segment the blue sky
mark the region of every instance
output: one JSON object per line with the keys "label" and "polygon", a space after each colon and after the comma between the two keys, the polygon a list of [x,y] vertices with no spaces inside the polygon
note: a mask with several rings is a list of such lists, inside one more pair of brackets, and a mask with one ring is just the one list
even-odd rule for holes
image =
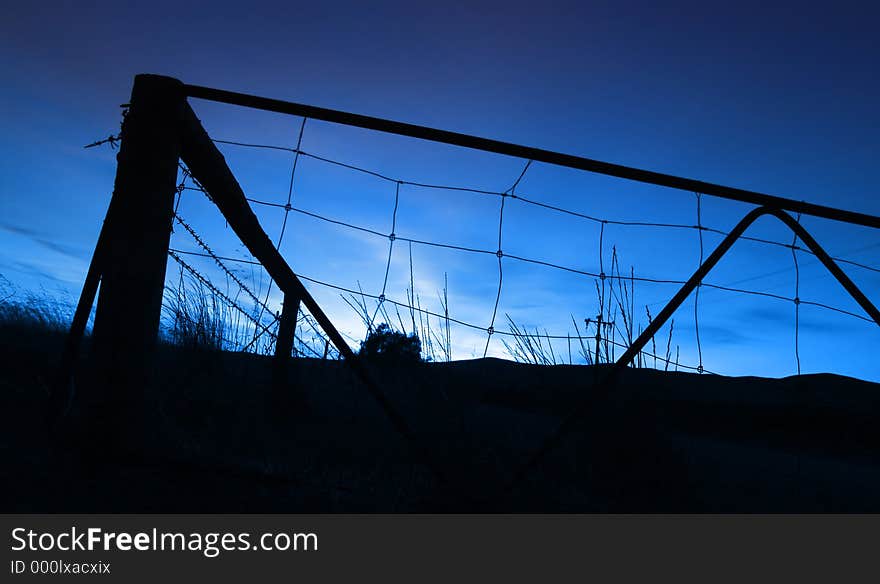
{"label": "blue sky", "polygon": [[[149,3],[56,3],[7,6],[0,39],[3,133],[0,139],[0,273],[20,289],[76,298],[110,196],[115,168],[114,151],[81,147],[115,131],[135,73],[167,74],[191,82],[480,135],[880,215],[875,171],[878,148],[877,8],[865,2],[815,6],[798,3],[617,2],[582,3],[465,3],[429,6],[418,3]],[[524,161],[311,121],[304,127],[303,150],[404,180],[506,190],[521,172]],[[704,366],[720,373],[781,376],[795,373],[793,303],[702,289],[699,315]],[[695,195],[534,163],[516,189],[530,198],[602,218],[693,224],[696,220]],[[380,292],[389,241],[293,213],[281,249],[297,272],[348,287]],[[505,329],[506,313],[523,326],[562,335],[574,332],[570,321],[596,316],[593,279],[505,259],[504,283],[496,328]],[[404,184],[400,192],[397,235],[485,249],[497,248],[498,198],[419,189]],[[394,200],[394,184],[301,157],[292,190],[296,207],[388,233]],[[437,292],[448,277],[451,315],[487,327],[497,287],[496,258],[413,245],[413,276],[423,307],[438,311]],[[597,273],[599,230],[596,224],[510,201],[505,208],[504,251]],[[800,319],[800,353],[803,372],[828,371],[880,381],[876,352],[880,327],[849,316],[802,305]],[[623,268],[645,277],[685,279],[696,266],[699,253],[696,231],[609,226],[604,233],[606,271],[614,244]],[[790,250],[742,241],[706,281],[792,297],[795,274]],[[295,146],[301,119],[194,101],[193,106],[214,138]],[[250,196],[283,203],[287,196],[292,155],[224,146],[229,163]],[[806,217],[802,222],[832,254],[880,267],[880,232]],[[220,254],[244,257],[240,245],[198,193],[186,192],[179,210]],[[800,255],[800,298],[861,312],[812,258]],[[702,197],[703,224],[727,230],[749,210],[749,205]],[[309,286],[342,330],[357,339],[364,330],[336,291]],[[677,313],[673,340],[686,364],[698,361],[691,300]],[[389,274],[388,297],[404,300],[409,278],[409,247],[397,242]],[[657,313],[676,286],[636,282],[636,314]],[[486,334],[460,327],[452,330],[456,358],[482,356]],[[880,301],[880,273],[850,266],[845,271],[876,301]],[[788,242],[792,235],[771,219],[761,220],[748,234]],[[273,240],[279,235],[281,212],[256,209]],[[173,244],[181,249],[196,249],[178,228]],[[259,273],[242,266],[242,274],[266,290]],[[488,354],[505,355],[496,336]],[[705,234],[706,254],[720,239]]]}

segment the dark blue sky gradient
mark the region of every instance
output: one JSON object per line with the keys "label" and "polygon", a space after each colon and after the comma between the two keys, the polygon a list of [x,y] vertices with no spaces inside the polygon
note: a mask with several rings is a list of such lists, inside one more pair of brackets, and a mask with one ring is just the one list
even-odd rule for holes
{"label": "dark blue sky gradient", "polygon": [[[21,3],[6,7],[0,40],[3,131],[0,162],[0,272],[18,288],[76,297],[109,199],[115,168],[113,151],[81,147],[118,129],[120,104],[127,101],[133,76],[143,71],[171,75],[186,81],[469,133],[880,215],[875,169],[880,142],[877,8],[871,4],[615,2],[582,3],[263,3]],[[524,161],[310,121],[302,143],[306,151],[408,180],[504,190],[517,178]],[[699,302],[703,357],[707,369],[730,374],[789,375],[795,373],[793,303],[704,289]],[[695,195],[535,163],[516,190],[529,197],[598,217],[693,224],[696,220]],[[349,287],[380,290],[389,241],[292,214],[282,251],[297,271]],[[496,328],[505,328],[505,313],[522,325],[564,335],[573,331],[571,320],[596,316],[593,280],[505,259],[505,284]],[[497,247],[498,198],[401,187],[398,235],[487,249]],[[294,187],[295,206],[388,233],[395,185],[301,157]],[[829,371],[880,381],[878,326],[847,316],[803,305],[800,323],[802,371]],[[437,291],[448,273],[451,315],[487,327],[497,283],[495,258],[412,246],[416,286],[424,307],[438,310]],[[512,202],[505,208],[504,251],[598,272],[598,225]],[[611,245],[617,245],[623,269],[647,277],[686,279],[698,261],[697,232],[610,226],[604,235],[606,271]],[[741,241],[707,281],[793,297],[794,271],[790,250]],[[294,146],[300,119],[193,100],[193,106],[215,138]],[[248,195],[283,203],[287,195],[291,155],[222,147]],[[880,232],[806,217],[803,223],[831,253],[880,268]],[[185,194],[180,210],[221,254],[242,255],[242,250],[214,209],[192,192]],[[801,297],[862,313],[813,259],[801,254]],[[727,230],[750,209],[748,205],[703,197],[703,223]],[[677,313],[673,345],[680,345],[683,363],[697,362],[691,300]],[[355,339],[364,332],[336,292],[309,286],[341,327]],[[636,313],[658,312],[676,286],[636,283]],[[403,301],[409,280],[408,247],[396,245],[387,294]],[[452,338],[457,359],[481,356],[486,333],[456,328]],[[853,266],[845,269],[876,303],[880,300],[880,274]],[[771,219],[761,220],[749,234],[789,242],[792,236]],[[274,240],[282,217],[276,210],[256,209]],[[178,229],[174,245],[195,249]],[[720,239],[705,235],[706,255]],[[496,337],[489,354],[504,355]]]}

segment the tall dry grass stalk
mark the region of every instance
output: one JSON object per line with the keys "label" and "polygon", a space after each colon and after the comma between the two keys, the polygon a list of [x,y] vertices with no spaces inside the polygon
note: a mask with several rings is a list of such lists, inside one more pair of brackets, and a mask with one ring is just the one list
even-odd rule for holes
{"label": "tall dry grass stalk", "polygon": [[[244,307],[238,304],[234,305],[200,280],[181,268],[176,285],[166,285],[162,308],[163,314],[162,335],[165,341],[181,347],[232,351],[249,350],[256,353],[267,354],[273,351],[277,324],[258,326],[259,306]],[[253,343],[255,329],[261,330],[269,325],[271,334],[265,334]]]}
{"label": "tall dry grass stalk", "polygon": [[[421,343],[422,357],[425,361],[436,362],[450,362],[453,358],[451,332],[451,321],[449,315],[448,275],[444,273],[444,283],[443,290],[436,293],[444,316],[435,318],[433,325],[431,316],[422,308],[421,297],[414,289],[412,254],[410,248],[410,285],[405,291],[407,301],[406,305],[409,309],[409,323],[401,313],[399,305],[375,300],[375,306],[369,301],[358,282],[358,294],[341,295],[342,298],[361,320],[366,328],[366,338],[381,324],[386,324],[394,331],[409,336],[417,336]],[[389,314],[389,304],[395,314]]]}
{"label": "tall dry grass stalk", "polygon": [[[628,349],[643,331],[643,326],[635,317],[636,298],[634,269],[631,265],[628,276],[622,275],[615,245],[612,249],[610,275],[594,281],[596,292],[596,317],[583,318],[584,328],[582,331],[576,318],[571,316],[574,332],[565,338],[568,354],[568,363],[573,363],[572,346],[577,351],[582,362],[589,365],[615,362],[618,353]],[[550,365],[562,364],[564,355],[554,349],[553,342],[546,330],[542,334],[536,326],[533,333],[507,315],[509,333],[513,340],[503,342],[507,352],[513,359],[520,362]],[[678,346],[674,363],[671,354],[674,319],[669,326],[665,358],[657,354],[656,338],[651,338],[651,351],[639,351],[633,362],[634,367],[662,367],[667,371],[673,362],[677,371],[678,361]],[[648,324],[654,320],[649,307],[644,305]]]}

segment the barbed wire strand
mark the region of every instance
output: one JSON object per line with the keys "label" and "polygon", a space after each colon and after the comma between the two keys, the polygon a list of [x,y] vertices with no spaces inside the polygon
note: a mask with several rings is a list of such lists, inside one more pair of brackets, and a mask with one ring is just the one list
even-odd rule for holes
{"label": "barbed wire strand", "polygon": [[[238,261],[260,265],[259,262],[233,258],[221,258],[205,243],[203,238],[196,232],[192,226],[175,213],[174,218],[191,236],[201,248],[205,250],[205,253],[187,252],[171,248],[169,252],[188,254],[211,258],[227,277],[233,280],[238,286],[254,303],[257,307],[261,308],[260,314],[257,318],[248,313],[248,319],[255,323],[255,328],[257,332],[249,343],[243,347],[241,351],[248,351],[257,341],[279,318],[275,313],[273,320],[267,325],[263,325],[262,318],[264,311],[268,311],[272,314],[271,309],[263,302],[257,296],[222,260]],[[234,307],[245,314],[246,311],[236,303]],[[194,267],[187,265],[188,272],[196,272]],[[198,278],[203,281],[209,279],[199,273]],[[308,346],[301,338],[294,336],[303,345]],[[221,297],[234,303],[226,294]],[[175,256],[176,260],[181,258]],[[318,356],[316,352],[312,351]]]}
{"label": "barbed wire strand", "polygon": [[[168,253],[182,266],[221,298],[225,302],[252,322],[256,327],[260,329],[260,334],[257,339],[264,334],[267,333],[277,342],[277,334],[271,330],[279,318],[276,316],[270,323],[265,324],[228,296],[219,291],[209,278],[200,273],[192,266],[183,262],[179,256],[174,257],[172,249]],[[294,334],[295,340],[299,342],[299,346],[304,347],[317,358],[322,358],[324,357],[313,348],[298,334]],[[255,344],[256,339],[252,339],[247,345],[238,350],[242,352],[246,352]]]}
{"label": "barbed wire strand", "polygon": [[252,300],[257,305],[263,304],[253,291],[239,279],[237,275],[224,264],[221,260],[188,223],[181,218],[179,214],[174,213],[174,218],[191,236],[200,247],[205,250],[207,256],[214,260],[217,266],[243,290]]}
{"label": "barbed wire strand", "polygon": [[231,307],[238,311],[256,326],[265,328],[270,336],[277,339],[277,336],[265,325],[256,320],[254,316],[248,312],[213,284],[210,280],[181,258],[174,252],[169,250],[169,254],[178,264],[209,289],[211,293],[225,302]]}

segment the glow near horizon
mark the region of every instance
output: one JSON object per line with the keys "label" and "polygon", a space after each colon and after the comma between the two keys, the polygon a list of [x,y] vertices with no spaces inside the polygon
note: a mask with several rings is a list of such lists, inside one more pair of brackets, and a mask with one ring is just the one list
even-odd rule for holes
{"label": "glow near horizon", "polygon": [[[878,214],[875,182],[877,77],[868,74],[877,40],[863,11],[787,10],[761,4],[760,21],[746,2],[722,9],[695,4],[677,11],[643,3],[568,7],[556,12],[508,2],[499,14],[463,6],[427,16],[410,6],[329,7],[271,4],[271,18],[254,9],[259,28],[219,17],[240,13],[218,1],[214,20],[205,23],[197,9],[168,4],[168,20],[156,2],[148,9],[125,5],[66,6],[48,13],[26,5],[10,7],[0,66],[10,86],[0,98],[6,118],[0,272],[25,289],[47,287],[70,297],[77,295],[112,187],[115,162],[111,151],[82,151],[81,146],[115,130],[134,72],[165,72],[191,82],[439,127]],[[309,121],[303,149],[410,180],[505,190],[524,162]],[[793,375],[793,305],[773,299],[745,298],[703,288],[700,314],[705,366],[722,374]],[[599,217],[695,223],[694,196],[536,164],[517,191]],[[296,271],[332,282],[379,292],[388,240],[352,236],[343,229],[293,214],[282,250]],[[521,325],[564,334],[575,318],[595,316],[593,280],[505,260],[505,284],[496,328],[503,329],[507,312]],[[406,188],[401,191],[400,235],[494,249],[498,199],[419,192]],[[829,371],[880,381],[880,363],[873,359],[880,335],[870,323],[801,306],[801,358],[804,372]],[[596,225],[510,204],[505,210],[505,251],[598,271]],[[391,186],[327,170],[301,159],[294,199],[304,208],[388,232],[393,194]],[[445,271],[449,273],[450,314],[486,327],[497,280],[495,260],[412,246],[419,295],[433,301]],[[633,264],[637,275],[686,278],[697,265],[696,232],[609,227],[605,241],[618,246],[623,270]],[[789,250],[739,242],[707,281],[793,295],[794,273]],[[193,105],[214,137],[292,146],[300,124],[297,119],[198,102]],[[285,201],[290,157],[223,149],[249,196]],[[804,217],[804,224],[831,254],[878,266],[880,233]],[[801,254],[801,297],[861,312],[822,268]],[[188,192],[181,210],[219,251],[235,256],[239,249],[217,213]],[[704,197],[704,224],[728,230],[748,206]],[[677,312],[674,342],[682,346],[682,362],[696,362],[691,299]],[[357,318],[335,293],[309,285],[338,325],[357,337]],[[676,286],[636,284],[636,312],[646,303],[655,315]],[[397,244],[388,291],[399,298],[409,279],[406,246]],[[457,357],[481,356],[485,334],[453,329]],[[772,219],[760,220],[747,234],[790,242],[791,234]],[[880,282],[876,273],[844,268],[876,303]],[[271,238],[277,238],[281,213],[257,209]],[[108,23],[141,21],[143,34]],[[285,22],[299,22],[297,37],[290,37]],[[706,235],[706,254],[719,239]],[[40,79],[52,79],[48,93]],[[495,339],[489,353],[502,350]]]}

